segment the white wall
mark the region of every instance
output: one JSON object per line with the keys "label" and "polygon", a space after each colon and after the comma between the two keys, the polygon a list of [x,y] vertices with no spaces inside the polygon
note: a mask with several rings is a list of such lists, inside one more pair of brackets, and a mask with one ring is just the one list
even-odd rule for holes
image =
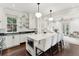
{"label": "white wall", "polygon": [[77,19],[73,19],[69,24],[70,27],[69,28],[70,33],[73,33],[75,31],[79,32],[79,18]]}
{"label": "white wall", "polygon": [[73,7],[75,8],[70,8],[62,10],[58,12],[54,12],[53,16],[55,19],[62,18],[63,18],[64,21],[65,19],[64,23],[68,22],[70,26],[69,28],[69,32],[72,33],[74,31],[78,31],[79,33],[79,7]]}

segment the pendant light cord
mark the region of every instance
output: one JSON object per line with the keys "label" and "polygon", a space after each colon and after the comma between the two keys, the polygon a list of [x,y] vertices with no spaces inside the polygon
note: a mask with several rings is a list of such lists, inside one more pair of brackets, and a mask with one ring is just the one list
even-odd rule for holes
{"label": "pendant light cord", "polygon": [[39,11],[39,7],[40,3],[37,3],[38,7],[38,13]]}
{"label": "pendant light cord", "polygon": [[50,12],[50,16],[51,18],[52,11],[51,9]]}

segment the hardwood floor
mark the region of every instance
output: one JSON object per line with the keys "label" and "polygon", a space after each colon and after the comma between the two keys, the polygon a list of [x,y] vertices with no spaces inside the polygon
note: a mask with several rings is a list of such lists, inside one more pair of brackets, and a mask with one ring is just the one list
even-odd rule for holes
{"label": "hardwood floor", "polygon": [[56,53],[56,56],[79,56],[79,45],[70,44],[70,48],[66,49],[64,49],[61,53],[60,51],[57,55]]}
{"label": "hardwood floor", "polygon": [[[30,54],[26,51],[25,46],[25,44],[20,44],[22,45],[11,48],[8,49],[3,51],[3,56],[30,56]],[[79,46],[77,45],[70,44],[70,48],[66,49],[65,49],[61,52],[58,53],[52,56],[79,56]],[[45,52],[49,55],[47,56],[50,56],[48,52]]]}
{"label": "hardwood floor", "polygon": [[22,45],[18,46],[4,50],[3,52],[3,56],[30,56],[30,54],[26,51],[25,46],[25,44],[20,44]]}

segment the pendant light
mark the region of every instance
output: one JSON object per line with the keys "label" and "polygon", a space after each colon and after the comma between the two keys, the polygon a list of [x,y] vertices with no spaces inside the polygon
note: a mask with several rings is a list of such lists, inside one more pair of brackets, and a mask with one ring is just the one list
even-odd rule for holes
{"label": "pendant light", "polygon": [[50,10],[50,14],[49,21],[53,21],[52,12],[52,10]]}
{"label": "pendant light", "polygon": [[38,12],[34,15],[38,18],[39,18],[43,15],[39,12],[39,7],[40,3],[37,3],[38,7]]}

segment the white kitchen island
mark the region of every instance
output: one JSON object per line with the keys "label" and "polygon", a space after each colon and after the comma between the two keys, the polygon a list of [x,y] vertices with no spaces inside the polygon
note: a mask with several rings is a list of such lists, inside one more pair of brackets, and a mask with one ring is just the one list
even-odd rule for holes
{"label": "white kitchen island", "polygon": [[[52,33],[47,33],[43,34],[45,33],[39,34],[31,34],[27,36],[28,38],[26,44],[26,49],[31,55],[35,56],[36,54],[36,47],[43,51],[45,51],[49,49],[52,45],[52,43],[55,42],[57,43],[56,38],[54,41],[54,36],[56,36],[56,33],[54,32]],[[39,52],[38,50],[37,52]],[[53,42],[52,42],[52,41],[53,41]]]}

